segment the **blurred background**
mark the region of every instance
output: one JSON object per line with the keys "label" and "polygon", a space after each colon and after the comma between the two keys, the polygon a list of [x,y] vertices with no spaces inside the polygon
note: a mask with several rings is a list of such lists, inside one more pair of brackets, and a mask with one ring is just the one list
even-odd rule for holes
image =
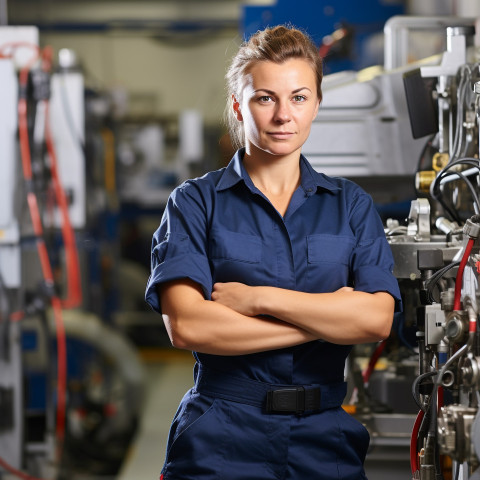
{"label": "blurred background", "polygon": [[[415,193],[414,178],[426,138],[413,138],[403,89],[389,72],[439,54],[446,49],[445,25],[474,25],[480,15],[479,0],[335,0],[0,0],[0,478],[45,478],[145,480],[158,477],[162,465],[167,432],[178,401],[192,382],[192,354],[171,349],[161,318],[144,303],[144,292],[149,273],[151,240],[171,190],[186,179],[226,165],[234,153],[222,118],[226,100],[224,77],[230,60],[245,37],[268,25],[290,23],[309,32],[325,60],[325,98],[305,151],[316,168],[328,174],[346,176],[360,183],[372,195],[383,219],[405,220]],[[407,433],[399,431],[392,442],[385,441],[370,458],[370,478],[409,478]],[[378,383],[380,401],[404,415],[413,413],[408,386],[386,386],[384,377]],[[386,42],[386,32],[397,32],[405,24],[412,26],[407,39],[396,50]],[[395,406],[397,388],[407,393]],[[411,429],[411,416],[403,424]]]}

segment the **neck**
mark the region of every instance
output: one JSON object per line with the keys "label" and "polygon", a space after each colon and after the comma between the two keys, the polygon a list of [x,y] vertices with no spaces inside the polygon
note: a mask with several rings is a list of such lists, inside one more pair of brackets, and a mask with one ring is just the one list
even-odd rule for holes
{"label": "neck", "polygon": [[265,153],[252,155],[246,151],[243,161],[246,170],[255,186],[264,193],[267,197],[271,194],[276,195],[284,195],[291,196],[300,183],[300,152],[295,152],[294,154],[286,156],[278,156]]}

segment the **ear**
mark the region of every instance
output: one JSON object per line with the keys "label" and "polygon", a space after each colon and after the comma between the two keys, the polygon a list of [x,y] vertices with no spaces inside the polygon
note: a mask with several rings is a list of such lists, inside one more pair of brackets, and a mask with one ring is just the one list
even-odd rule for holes
{"label": "ear", "polygon": [[242,122],[243,120],[243,116],[242,116],[239,103],[234,95],[232,95],[233,104],[233,109],[236,117],[238,121]]}

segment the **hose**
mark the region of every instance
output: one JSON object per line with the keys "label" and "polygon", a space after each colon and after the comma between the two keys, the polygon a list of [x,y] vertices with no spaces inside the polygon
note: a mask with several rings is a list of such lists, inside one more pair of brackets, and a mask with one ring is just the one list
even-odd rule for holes
{"label": "hose", "polygon": [[66,378],[67,372],[66,361],[66,341],[62,313],[62,303],[54,291],[54,282],[52,270],[44,238],[41,218],[36,195],[33,190],[31,157],[30,150],[27,114],[27,92],[28,76],[31,66],[38,60],[38,51],[35,56],[20,72],[19,78],[20,88],[18,105],[19,125],[19,135],[23,174],[27,192],[27,202],[36,239],[37,249],[45,285],[50,296],[51,303],[54,313],[56,328],[57,350],[57,410],[56,423],[57,457],[61,458],[61,450],[65,434],[66,400]]}
{"label": "hose", "polygon": [[474,238],[470,238],[467,244],[459,266],[456,278],[455,285],[454,301],[453,310],[461,310],[461,294],[463,279],[463,273],[467,262],[474,244],[475,240]]}
{"label": "hose", "polygon": [[411,436],[410,449],[410,462],[412,474],[415,475],[419,471],[418,458],[418,451],[417,447],[418,441],[418,437],[421,424],[426,413],[422,410],[420,410],[417,415],[413,428]]}

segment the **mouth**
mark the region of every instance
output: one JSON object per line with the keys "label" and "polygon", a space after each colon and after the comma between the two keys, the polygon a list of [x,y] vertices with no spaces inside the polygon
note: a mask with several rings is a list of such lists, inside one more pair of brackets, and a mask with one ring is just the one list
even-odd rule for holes
{"label": "mouth", "polygon": [[268,135],[273,138],[280,139],[285,139],[289,138],[295,134],[292,132],[274,131],[272,132],[267,132]]}

